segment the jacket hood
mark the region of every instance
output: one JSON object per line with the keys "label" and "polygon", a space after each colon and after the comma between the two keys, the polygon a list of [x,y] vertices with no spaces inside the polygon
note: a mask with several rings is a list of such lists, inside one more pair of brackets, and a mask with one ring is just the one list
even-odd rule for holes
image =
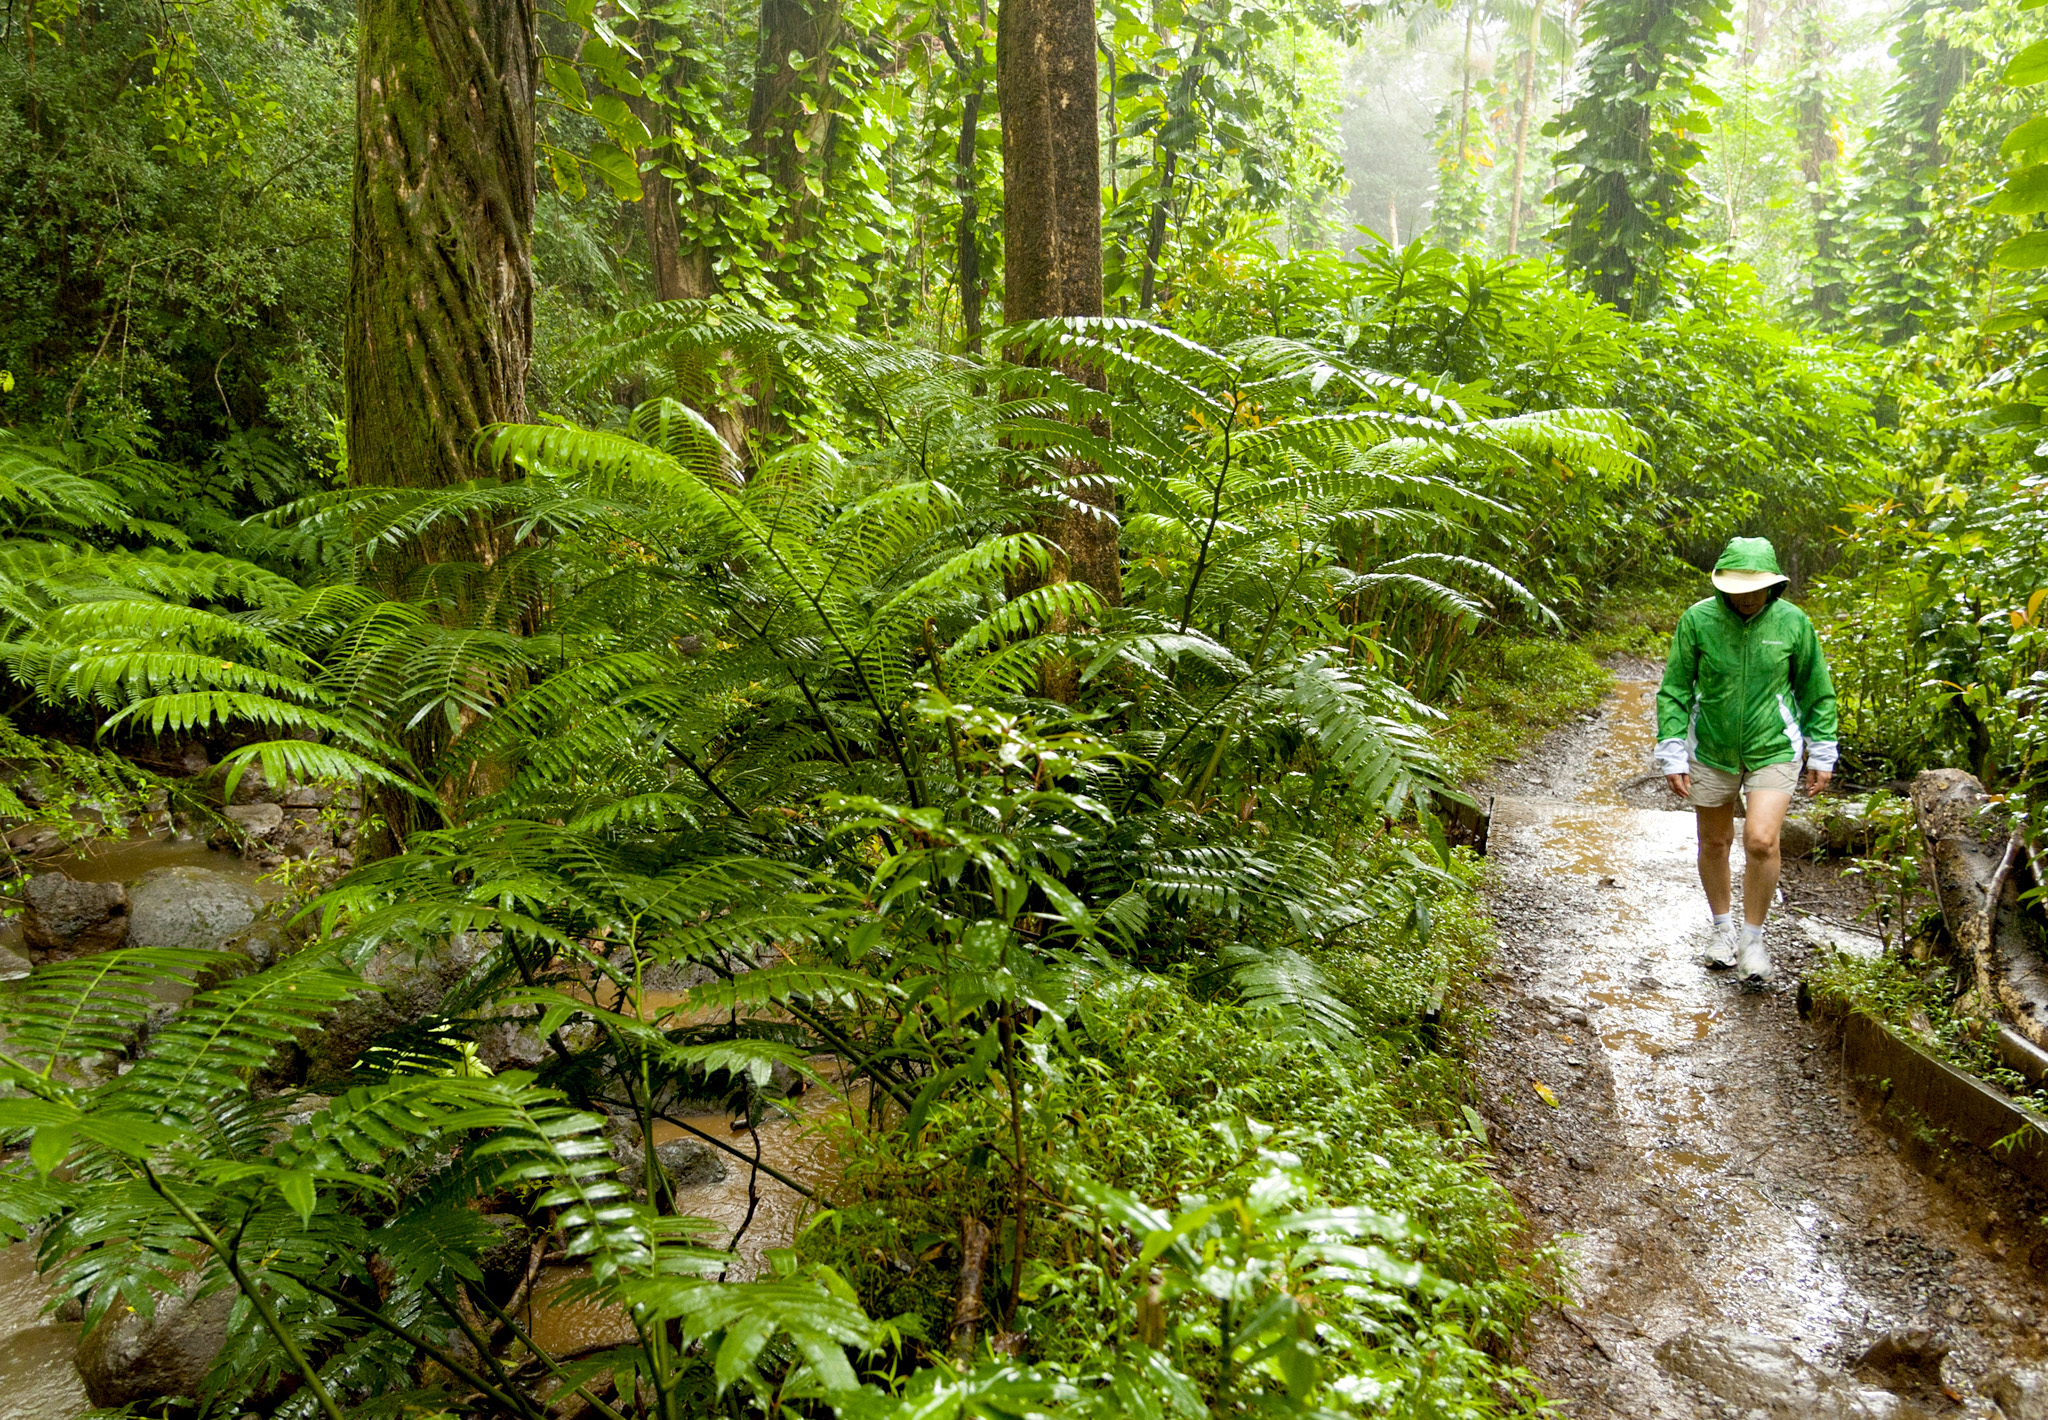
{"label": "jacket hood", "polygon": [[1771,589],[1780,592],[1789,580],[1780,570],[1773,546],[1767,539],[1738,537],[1730,540],[1716,562],[1712,576],[1713,585],[1725,595]]}

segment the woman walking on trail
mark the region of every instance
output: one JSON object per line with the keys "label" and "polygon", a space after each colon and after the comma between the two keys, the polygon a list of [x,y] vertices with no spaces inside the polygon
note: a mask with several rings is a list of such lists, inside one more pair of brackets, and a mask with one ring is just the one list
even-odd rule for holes
{"label": "woman walking on trail", "polygon": [[[1689,801],[1697,815],[1699,875],[1713,915],[1713,936],[1706,963],[1719,970],[1735,965],[1744,984],[1760,987],[1772,972],[1762,930],[1780,878],[1780,832],[1805,759],[1807,793],[1816,794],[1827,784],[1837,760],[1835,693],[1812,623],[1800,608],[1781,599],[1787,582],[1768,539],[1735,537],[1727,544],[1711,575],[1717,594],[1689,607],[1678,622],[1657,702],[1658,737],[1655,760],[1675,793]],[[1744,920],[1739,936],[1731,915],[1730,861],[1737,793],[1746,794]]]}

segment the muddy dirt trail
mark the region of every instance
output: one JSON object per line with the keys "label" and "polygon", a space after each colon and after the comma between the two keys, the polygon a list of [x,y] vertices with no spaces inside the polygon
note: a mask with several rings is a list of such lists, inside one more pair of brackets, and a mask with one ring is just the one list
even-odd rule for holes
{"label": "muddy dirt trail", "polygon": [[[1641,666],[1627,670],[1598,715],[1562,731],[1496,783],[1491,899],[1503,941],[1494,983],[1495,1033],[1481,1060],[1486,1112],[1499,1144],[1497,1177],[1518,1196],[1539,1232],[1562,1247],[1577,1305],[1538,1316],[1528,1358],[1549,1392],[1580,1417],[2042,1415],[1999,1374],[2041,1361],[2044,1291],[2025,1257],[2009,1256],[1993,1199],[1964,1200],[1919,1174],[1860,1112],[1827,1035],[1798,1018],[1795,985],[1821,928],[1780,907],[1766,937],[1779,968],[1775,990],[1752,995],[1699,962],[1707,916],[1696,878],[1693,821],[1649,776],[1655,679]],[[1879,1335],[1919,1326],[1953,1350],[1880,1390],[1876,1377],[1841,1374]]]}

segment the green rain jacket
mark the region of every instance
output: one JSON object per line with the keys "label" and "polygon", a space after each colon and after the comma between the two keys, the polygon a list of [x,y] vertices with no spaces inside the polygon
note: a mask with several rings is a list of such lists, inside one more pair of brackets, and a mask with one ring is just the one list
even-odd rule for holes
{"label": "green rain jacket", "polygon": [[1720,592],[1689,607],[1678,622],[1657,702],[1657,769],[1666,774],[1689,773],[1689,759],[1735,774],[1802,758],[1809,768],[1832,772],[1838,756],[1836,696],[1812,623],[1802,609],[1782,599],[1782,584],[1763,609],[1745,621]]}

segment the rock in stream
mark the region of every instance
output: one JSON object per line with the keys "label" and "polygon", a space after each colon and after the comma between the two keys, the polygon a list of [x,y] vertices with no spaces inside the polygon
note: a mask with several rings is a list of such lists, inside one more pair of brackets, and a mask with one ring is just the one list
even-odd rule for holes
{"label": "rock in stream", "polygon": [[85,955],[119,947],[131,932],[131,898],[120,882],[81,882],[58,870],[34,875],[24,888],[23,934],[26,945],[40,953],[63,956]]}
{"label": "rock in stream", "polygon": [[183,866],[157,869],[144,874],[127,895],[129,906],[128,944],[143,947],[219,949],[251,926],[267,904],[263,896],[243,881],[205,868]]}

